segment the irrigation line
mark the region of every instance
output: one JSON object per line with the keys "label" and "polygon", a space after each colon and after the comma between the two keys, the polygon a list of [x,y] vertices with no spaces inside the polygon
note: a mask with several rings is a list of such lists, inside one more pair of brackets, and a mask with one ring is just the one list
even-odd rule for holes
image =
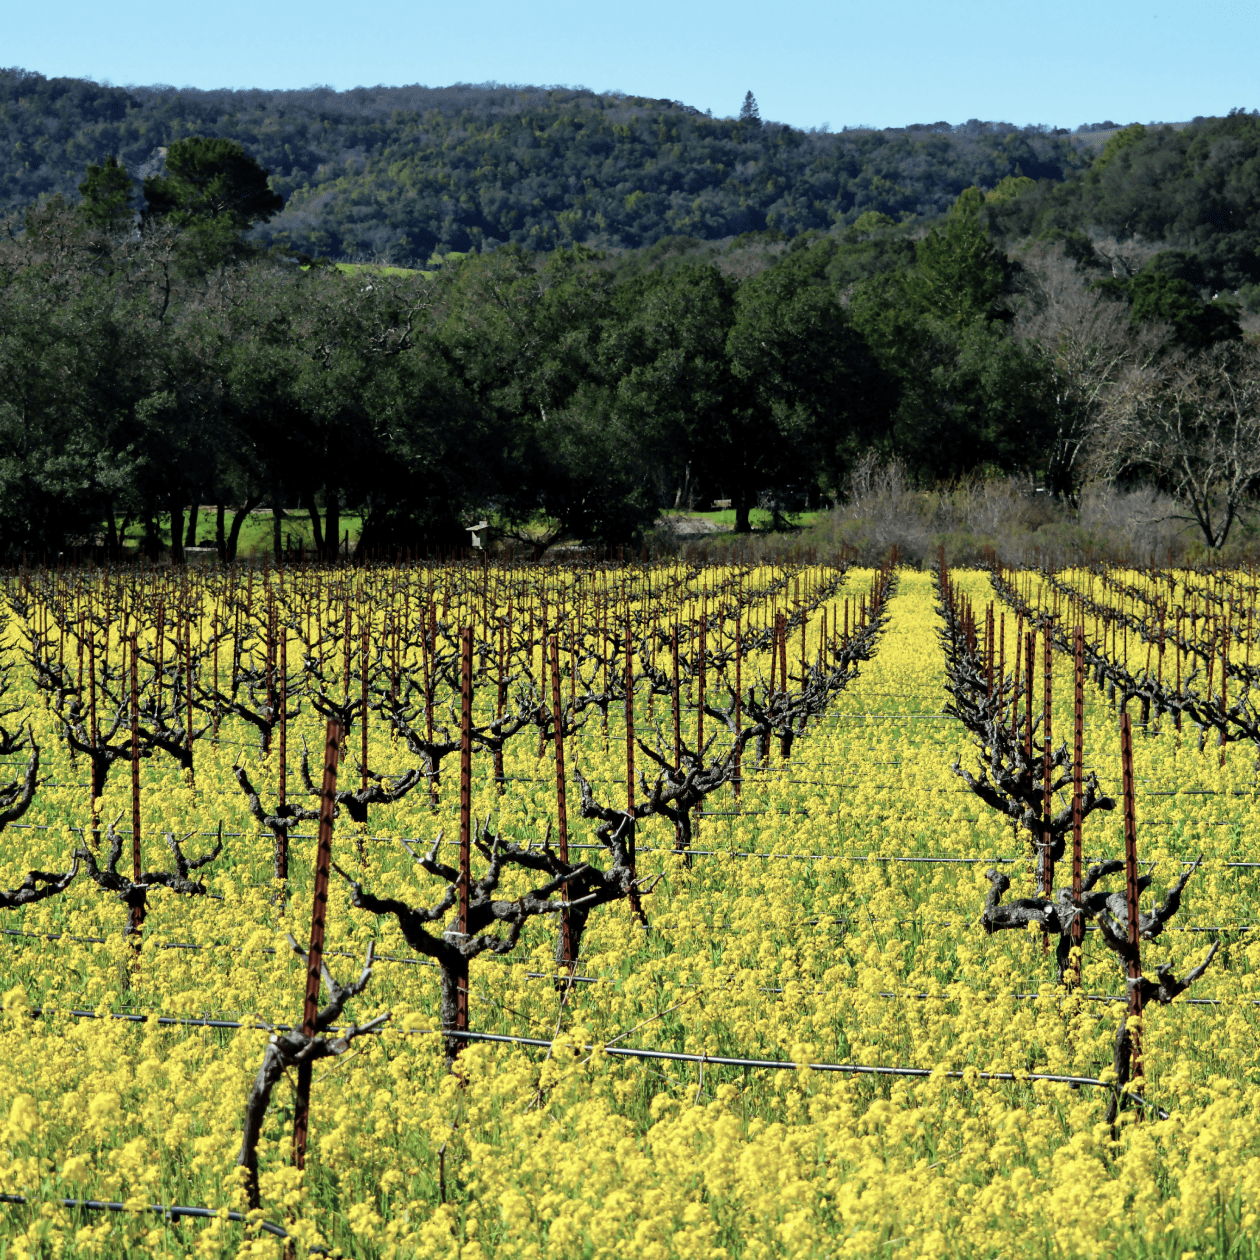
{"label": "irrigation line", "polygon": [[[588,1044],[576,1048],[593,1053],[596,1049],[610,1057],[617,1057],[770,1070],[798,1070],[804,1066],[814,1071],[853,1075],[906,1077],[922,1079],[936,1077],[1009,1083],[1044,1082],[1077,1086],[1096,1086],[1115,1092],[1115,1086],[1098,1078],[1044,1073],[985,1072],[971,1069],[951,1070],[825,1063],[800,1064],[787,1060],[749,1059],[605,1045],[600,1047]],[[470,1041],[519,1044],[549,1050],[554,1046],[553,1040],[461,1031],[439,1034],[434,1030],[412,1030],[431,1034],[451,1036]],[[1169,1119],[1169,1113],[1135,1093],[1124,1091],[1122,1095],[1156,1112],[1160,1119]]]}
{"label": "irrigation line", "polygon": [[[935,1076],[953,1079],[973,1079],[1003,1083],[1044,1082],[1077,1086],[1086,1085],[1114,1090],[1114,1086],[1097,1078],[1057,1074],[971,1071],[824,1063],[799,1064],[788,1060],[751,1059],[604,1045],[587,1044],[578,1048],[592,1053],[597,1049],[611,1057],[773,1070],[796,1070],[804,1065],[814,1071],[853,1075],[929,1078]],[[245,1024],[241,1022],[122,1013],[99,1013],[79,1010],[67,1010],[59,1013],[79,1018],[120,1020],[126,1022],[145,1022],[154,1018],[158,1024],[267,1031],[292,1031],[292,1026],[281,1024]],[[555,1042],[545,1039],[458,1030],[416,1029],[402,1034],[438,1035],[495,1044],[517,1044],[551,1051]],[[1124,1096],[1157,1111],[1161,1119],[1168,1119],[1168,1113],[1134,1093],[1125,1091]],[[32,1016],[44,1014],[44,1008],[34,1007],[28,1011]],[[188,1215],[212,1214],[208,1208]],[[63,1205],[76,1206],[80,1201],[63,1201]],[[20,1201],[0,1196],[0,1201]],[[155,1205],[149,1210],[166,1211]],[[121,1204],[109,1210],[124,1210]],[[330,1033],[342,1030],[330,1027]]]}
{"label": "irrigation line", "polygon": [[[225,1219],[224,1210],[199,1206],[148,1204],[141,1210],[161,1215],[173,1223],[184,1217],[203,1219]],[[52,1201],[62,1207],[94,1211],[104,1211],[121,1213],[134,1211],[122,1202],[61,1198]],[[250,1221],[246,1215],[229,1209],[225,1218],[231,1222],[245,1224],[256,1224],[261,1231],[286,1240],[292,1236],[282,1226],[266,1220]],[[28,1196],[12,1193],[0,1193],[0,1203],[34,1206]],[[328,1249],[321,1247],[313,1246],[309,1249],[311,1254],[328,1255]]]}

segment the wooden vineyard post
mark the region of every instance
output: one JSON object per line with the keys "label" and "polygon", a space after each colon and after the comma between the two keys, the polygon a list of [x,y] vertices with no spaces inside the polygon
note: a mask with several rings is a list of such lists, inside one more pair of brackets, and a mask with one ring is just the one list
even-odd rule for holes
{"label": "wooden vineyard post", "polygon": [[1129,989],[1128,1026],[1131,1051],[1129,1081],[1135,1081],[1142,1076],[1142,1044],[1140,1023],[1142,1014],[1138,868],[1134,777],[1131,723],[1127,711],[1121,714],[1121,739],[1123,818],[1125,844],[1126,902],[1128,921],[1128,960]]}
{"label": "wooden vineyard post", "polygon": [[739,743],[742,726],[742,613],[737,609],[735,631],[735,730],[736,748],[733,785],[736,798],[740,798],[742,790],[742,754]]}
{"label": "wooden vineyard post", "polygon": [[[625,658],[624,681],[625,690],[624,711],[625,723],[627,810],[629,816],[633,821],[635,805],[634,710],[634,688],[632,642],[631,630],[627,621],[625,637]],[[633,867],[634,838],[632,829],[630,844],[631,862]]]}
{"label": "wooden vineyard post", "polygon": [[[278,735],[278,756],[277,795],[280,808],[283,813],[287,797],[287,628],[282,628],[279,644]],[[283,881],[288,880],[288,830],[280,827],[276,832],[276,878]]]}
{"label": "wooden vineyard post", "polygon": [[[788,631],[787,615],[782,613],[778,615],[778,648],[780,668],[780,687],[786,699],[788,691],[787,647]],[[790,755],[790,737],[785,733],[780,736],[780,755],[786,761]]]}
{"label": "wooden vineyard post", "polygon": [[[511,638],[506,626],[510,624],[511,608],[509,603],[507,622],[500,620],[498,641],[496,703],[495,719],[501,723],[506,707],[507,693],[507,669],[506,642]],[[494,746],[493,767],[497,789],[500,795],[506,793],[506,783],[501,730]],[[553,634],[552,639],[553,651],[552,655],[553,695],[555,712],[559,713],[558,664],[558,645]],[[557,732],[560,719],[556,716]]]}
{"label": "wooden vineyard post", "polygon": [[193,719],[194,715],[193,696],[192,629],[192,617],[190,608],[186,620],[185,687],[186,715],[186,747],[189,758],[189,771],[190,787],[195,787],[195,773],[192,760],[193,746]]}
{"label": "wooden vineyard post", "polygon": [[[342,735],[341,724],[333,718],[327,722],[324,755],[324,767],[320,803],[311,928],[307,958],[307,972],[302,1031],[307,1038],[314,1037],[318,1012],[331,859],[331,848],[336,802],[336,780]],[[293,1166],[300,1170],[304,1168],[308,1131],[312,1065],[309,1061],[299,1065],[294,1112],[293,1147]]]}
{"label": "wooden vineyard post", "polygon": [[[1176,673],[1176,692],[1179,702],[1181,699],[1182,684],[1181,677],[1181,644],[1182,622],[1182,610],[1178,609],[1176,618],[1175,641]],[[1179,703],[1174,716],[1175,730],[1180,734],[1182,727],[1181,707]]]}
{"label": "wooden vineyard post", "polygon": [[1018,621],[1013,653],[1014,657],[1014,667],[1013,686],[1010,712],[1011,736],[1013,741],[1016,734],[1019,709],[1019,697],[1021,681],[1022,647],[1023,640],[1022,617]]}
{"label": "wooden vineyard post", "polygon": [[[99,731],[97,719],[95,670],[95,630],[93,629],[88,640],[89,674],[89,732],[94,754],[99,748]],[[98,801],[100,793],[95,755],[89,766],[91,827],[93,847],[99,849],[100,842]]]}
{"label": "wooden vineyard post", "polygon": [[788,628],[786,614],[780,613],[779,618],[780,687],[785,694],[788,690],[787,649]]}
{"label": "wooden vineyard post", "polygon": [[[437,621],[435,608],[431,599],[427,609],[427,621],[422,625],[421,646],[425,699],[425,719],[426,741],[431,743],[433,738],[433,710],[435,695],[435,669],[433,657],[436,650],[437,634]],[[438,793],[436,775],[430,767],[429,777],[429,794],[431,808],[436,808],[438,801]]]}
{"label": "wooden vineyard post", "polygon": [[[704,754],[704,720],[706,697],[707,667],[707,616],[703,613],[699,620],[699,670],[697,716],[697,756],[703,766]],[[703,811],[703,799],[696,804],[697,822]]]}
{"label": "wooden vineyard post", "polygon": [[1228,684],[1227,679],[1230,629],[1227,617],[1222,624],[1221,635],[1221,708],[1222,720],[1219,735],[1219,763],[1222,768],[1225,764],[1227,743],[1226,734],[1228,716],[1227,695]]}
{"label": "wooden vineyard post", "polygon": [[[1052,792],[1052,653],[1051,630],[1048,621],[1043,627],[1044,666],[1043,695],[1043,804],[1042,812],[1043,891],[1046,896],[1052,896],[1054,867],[1051,824],[1053,803]],[[1048,934],[1044,939],[1048,948]]]}
{"label": "wooden vineyard post", "polygon": [[801,624],[801,642],[800,646],[801,656],[801,676],[803,687],[807,672],[807,613],[804,606],[800,604]]}
{"label": "wooden vineyard post", "polygon": [[[635,878],[636,864],[636,839],[634,765],[634,685],[632,639],[628,617],[625,640],[625,666],[624,677],[625,695],[627,814],[629,830],[627,848],[631,878]],[[629,895],[631,909],[645,926],[647,922],[637,889],[632,884]]]}
{"label": "wooden vineyard post", "polygon": [[[471,888],[471,755],[473,649],[472,630],[470,626],[460,630],[461,660],[460,689],[461,710],[460,733],[459,837],[460,857],[457,918],[455,932],[461,941],[467,938],[469,927],[469,907]],[[468,959],[461,956],[457,986],[455,1027],[457,1031],[469,1031],[468,991]],[[462,1039],[452,1037],[454,1057],[463,1045]]]}
{"label": "wooden vineyard post", "polygon": [[770,677],[767,700],[776,692],[776,675],[778,656],[777,648],[779,623],[777,612],[774,619],[771,642],[770,654],[771,658],[770,665]]}
{"label": "wooden vineyard post", "polygon": [[[269,718],[274,723],[276,696],[275,677],[276,653],[275,634],[276,612],[274,599],[269,589],[268,594],[265,650],[267,697],[267,710]],[[270,750],[271,724],[264,731],[265,751],[269,754]]]}
{"label": "wooden vineyard post", "polygon": [[[678,624],[676,619],[671,632],[672,665],[673,670],[672,703],[673,733],[674,741],[674,767],[676,774],[681,768],[681,709],[678,634]],[[681,848],[682,838],[681,825],[676,830],[676,846]]]}
{"label": "wooden vineyard post", "polygon": [[[132,790],[133,882],[138,883],[141,876],[140,758],[139,749],[138,636],[133,632],[130,645],[131,783]],[[130,907],[130,932],[140,933],[144,918],[144,904],[140,900]]]}
{"label": "wooden vineyard post", "polygon": [[[1075,630],[1073,792],[1072,900],[1078,910],[1073,919],[1071,936],[1072,946],[1078,950],[1083,947],[1084,933],[1084,919],[1078,908],[1083,894],[1082,855],[1084,678],[1084,626],[1078,624]],[[1077,985],[1081,983],[1081,963],[1079,953],[1073,967]]]}
{"label": "wooden vineyard post", "polygon": [[361,791],[366,793],[368,786],[368,692],[371,619],[370,609],[364,609],[360,619],[361,641],[360,719],[361,725]]}
{"label": "wooden vineyard post", "polygon": [[1025,756],[1031,776],[1033,748],[1033,698],[1034,686],[1032,682],[1035,660],[1035,640],[1036,632],[1034,628],[1030,628],[1025,641],[1025,697],[1026,703]]}
{"label": "wooden vineyard post", "polygon": [[1002,726],[1004,715],[1003,711],[1004,697],[1003,686],[1005,678],[1005,615],[1004,610],[1000,615],[999,645],[998,656],[998,704],[996,718],[998,726]]}
{"label": "wooden vineyard post", "polygon": [[[559,854],[561,862],[568,863],[567,799],[563,743],[563,730],[559,668],[559,652],[558,633],[550,637],[552,708],[554,728]],[[559,940],[559,962],[561,967],[572,970],[573,959],[570,917],[568,909],[560,911]],[[565,902],[569,899],[568,883],[562,886],[561,896]]]}
{"label": "wooden vineyard post", "polygon": [[704,712],[706,681],[707,618],[703,613],[699,619],[698,694],[696,739],[697,743],[697,754],[702,755],[704,743]]}

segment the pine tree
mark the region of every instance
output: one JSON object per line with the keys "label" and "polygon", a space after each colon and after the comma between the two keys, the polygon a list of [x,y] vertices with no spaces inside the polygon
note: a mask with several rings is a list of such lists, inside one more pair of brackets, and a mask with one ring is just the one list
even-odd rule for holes
{"label": "pine tree", "polygon": [[758,106],[753,93],[750,89],[746,94],[739,116],[740,122],[750,122],[759,124],[761,120]]}

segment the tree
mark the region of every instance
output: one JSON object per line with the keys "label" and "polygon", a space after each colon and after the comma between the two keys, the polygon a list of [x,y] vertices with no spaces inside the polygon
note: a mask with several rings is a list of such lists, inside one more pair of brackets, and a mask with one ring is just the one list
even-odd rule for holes
{"label": "tree", "polygon": [[1223,547],[1234,524],[1260,488],[1260,349],[1227,343],[1195,356],[1169,358],[1157,367],[1130,371],[1115,392],[1094,453],[1098,472],[1110,481],[1133,475],[1145,476],[1174,497],[1181,509],[1176,518],[1196,524],[1209,548]]}
{"label": "tree", "polygon": [[739,121],[756,125],[760,125],[761,119],[757,103],[752,91],[748,89],[739,113]]}
{"label": "tree", "polygon": [[916,246],[916,265],[907,278],[905,297],[921,312],[959,325],[977,319],[996,320],[1006,317],[1001,300],[1008,287],[1009,269],[1005,259],[993,245],[976,216],[984,200],[979,190],[972,187],[961,194],[941,227],[933,228]]}
{"label": "tree", "polygon": [[1049,451],[1047,482],[1055,493],[1074,500],[1086,472],[1090,446],[1105,416],[1112,391],[1129,370],[1149,368],[1164,350],[1168,329],[1150,322],[1135,328],[1124,305],[1104,295],[1072,260],[1080,255],[1079,243],[1065,242],[1024,255],[1025,294],[1011,329],[1016,339],[1036,349],[1053,375],[1054,435]]}
{"label": "tree", "polygon": [[1242,335],[1235,306],[1216,303],[1204,303],[1188,280],[1147,269],[1127,283],[1127,294],[1135,323],[1155,321],[1170,324],[1179,343],[1191,350],[1203,349],[1219,341],[1239,340]]}
{"label": "tree", "polygon": [[[297,502],[310,518],[317,552],[335,555],[342,536],[342,512],[357,509],[364,517],[361,547],[383,553],[451,546],[461,541],[460,513],[488,492],[486,449],[490,444],[476,400],[463,390],[432,337],[432,286],[424,277],[281,268],[259,261],[235,269],[215,286],[227,288],[223,301],[223,407],[232,435],[228,444],[242,489],[272,500],[274,512]],[[276,514],[275,548],[283,546],[281,517]]]}
{"label": "tree", "polygon": [[84,180],[78,185],[81,196],[80,213],[94,227],[109,233],[117,232],[133,223],[135,216],[132,206],[134,184],[125,167],[111,153],[106,158],[102,166],[88,165]]}
{"label": "tree", "polygon": [[676,498],[689,475],[699,483],[702,495],[725,497],[724,468],[715,456],[714,439],[726,432],[735,402],[735,385],[727,358],[726,341],[735,319],[736,284],[711,265],[686,264],[668,272],[652,272],[619,285],[613,297],[618,312],[601,341],[600,358],[616,385],[615,408],[639,436],[640,447],[651,454],[649,473],[657,499],[666,503]]}
{"label": "tree", "polygon": [[926,478],[954,477],[988,465],[1006,470],[1033,468],[1044,458],[1053,429],[1053,394],[1048,370],[1039,358],[1011,338],[1009,300],[1012,269],[992,244],[977,217],[984,198],[978,189],[967,190],[959,197],[945,222],[916,244],[912,267],[875,273],[854,286],[849,307],[854,323],[870,344],[881,366],[897,380],[901,398],[890,420],[874,438],[881,455],[899,457],[914,476]]}
{"label": "tree", "polygon": [[616,320],[609,275],[583,248],[557,251],[541,261],[511,247],[464,261],[446,282],[440,341],[455,373],[484,409],[499,444],[484,451],[482,459],[498,473],[494,506],[506,534],[533,547],[538,555],[565,536],[607,545],[631,543],[655,518],[657,506],[648,471],[655,455],[651,443],[636,429],[634,412],[617,404],[615,371],[604,356],[603,340]]}
{"label": "tree", "polygon": [[838,487],[843,469],[885,424],[895,398],[894,386],[846,315],[831,287],[815,282],[817,263],[800,252],[799,258],[742,283],[736,293],[735,319],[725,345],[736,392],[728,422],[708,439],[710,456],[735,505],[737,533],[750,530],[750,510],[763,489]]}
{"label": "tree", "polygon": [[[30,210],[22,231],[0,239],[0,550],[13,558],[24,550],[51,555],[94,534],[113,498],[129,484],[139,458],[127,445],[137,403],[163,386],[155,349],[153,261],[162,244],[103,237],[59,198]],[[127,262],[115,267],[111,254]]]}
{"label": "tree", "polygon": [[283,208],[283,199],[269,188],[267,172],[233,140],[193,136],[170,144],[166,156],[166,175],[148,177],[144,183],[147,219],[163,219],[186,232],[197,253],[213,258],[220,257],[239,241],[241,234],[257,223],[268,221]]}

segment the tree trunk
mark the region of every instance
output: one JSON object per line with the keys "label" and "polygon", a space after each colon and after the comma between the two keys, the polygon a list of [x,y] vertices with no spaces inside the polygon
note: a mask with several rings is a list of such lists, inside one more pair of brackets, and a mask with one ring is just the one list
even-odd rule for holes
{"label": "tree trunk", "polygon": [[170,559],[172,564],[182,564],[184,559],[183,548],[183,528],[184,520],[182,503],[178,495],[173,493],[170,498],[170,515],[171,519],[170,534]]}
{"label": "tree trunk", "polygon": [[146,505],[141,519],[143,530],[142,548],[143,552],[150,560],[154,561],[158,559],[161,544],[159,532],[152,508]]}
{"label": "tree trunk", "polygon": [[226,505],[220,501],[216,506],[216,530],[215,539],[220,563],[226,563],[228,559],[227,542],[225,535],[225,525]]}
{"label": "tree trunk", "polygon": [[283,519],[282,492],[278,479],[273,485],[271,497],[272,503],[273,525],[273,557],[276,563],[281,563],[283,551]]}
{"label": "tree trunk", "polygon": [[[457,1028],[458,991],[462,987],[467,991],[469,970],[467,960],[449,947],[440,962],[441,972],[441,1000],[440,1009],[442,1028],[448,1032]],[[449,1069],[466,1044],[463,1039],[449,1036],[445,1040],[446,1062]]]}
{"label": "tree trunk", "polygon": [[226,546],[226,562],[234,562],[236,558],[239,535],[243,524],[252,510],[261,501],[262,495],[249,495],[244,505],[235,511]]}
{"label": "tree trunk", "polygon": [[308,491],[303,497],[304,504],[311,522],[313,537],[313,548],[316,558],[324,558],[324,546],[322,526],[320,516],[312,494]]}
{"label": "tree trunk", "polygon": [[325,522],[324,537],[329,560],[333,562],[337,559],[340,537],[339,498],[335,488],[326,488]]}
{"label": "tree trunk", "polygon": [[190,505],[188,523],[184,545],[188,547],[196,547],[198,543],[199,519],[199,501]]}
{"label": "tree trunk", "polygon": [[121,544],[118,533],[112,498],[108,503],[107,514],[106,555],[113,560],[121,559]]}
{"label": "tree trunk", "polygon": [[749,496],[741,492],[735,499],[735,533],[751,533],[750,514],[750,505]]}
{"label": "tree trunk", "polygon": [[283,1077],[285,1067],[282,1054],[275,1044],[269,1044],[264,1051],[263,1059],[248,1096],[240,1150],[236,1162],[246,1169],[246,1191],[251,1208],[259,1208],[261,1201],[259,1189],[257,1148],[271,1095],[275,1085]]}

